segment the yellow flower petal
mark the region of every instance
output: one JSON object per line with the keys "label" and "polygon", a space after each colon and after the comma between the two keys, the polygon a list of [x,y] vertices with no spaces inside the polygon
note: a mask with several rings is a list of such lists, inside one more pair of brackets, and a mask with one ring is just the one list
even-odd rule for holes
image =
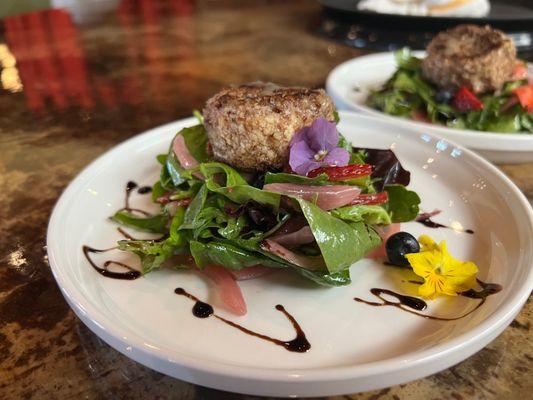
{"label": "yellow flower petal", "polygon": [[423,235],[418,238],[423,250],[419,253],[407,254],[406,257],[413,269],[413,271],[424,279],[424,283],[419,287],[419,295],[426,298],[432,299],[441,294],[453,296],[461,292],[474,287],[476,283],[476,277],[478,270],[477,266],[471,262],[465,262],[454,258],[448,251],[446,242],[442,241],[438,244],[431,238],[427,235]]}
{"label": "yellow flower petal", "polygon": [[476,285],[477,266],[471,262],[461,262],[456,260],[456,267],[452,270],[447,270],[445,276],[448,282],[453,285],[457,287],[458,292],[467,290],[475,287]]}
{"label": "yellow flower petal", "polygon": [[430,251],[439,250],[437,243],[429,236],[427,235],[421,235],[418,240],[421,246],[421,251]]}
{"label": "yellow flower petal", "polygon": [[422,252],[416,253],[406,254],[406,257],[412,267],[414,272],[421,277],[425,277],[433,271],[436,260],[435,259],[435,255],[431,252]]}
{"label": "yellow flower petal", "polygon": [[441,270],[443,275],[452,276],[459,278],[464,277],[469,277],[478,273],[478,267],[474,263],[469,261],[467,262],[455,259],[451,257],[446,257],[444,254],[443,266],[442,264]]}
{"label": "yellow flower petal", "polygon": [[469,289],[473,289],[477,286],[477,282],[476,275],[470,277],[466,280],[460,284],[457,285],[458,289],[458,293],[469,290]]}
{"label": "yellow flower petal", "polygon": [[438,274],[433,273],[426,279],[424,284],[420,286],[419,291],[419,295],[428,299],[432,299],[439,295],[443,294],[453,296],[457,295],[456,294],[455,288],[447,282],[445,278]]}
{"label": "yellow flower petal", "polygon": [[434,299],[437,295],[436,289],[435,285],[430,282],[426,281],[425,283],[420,286],[418,292],[419,296],[420,296],[427,299]]}

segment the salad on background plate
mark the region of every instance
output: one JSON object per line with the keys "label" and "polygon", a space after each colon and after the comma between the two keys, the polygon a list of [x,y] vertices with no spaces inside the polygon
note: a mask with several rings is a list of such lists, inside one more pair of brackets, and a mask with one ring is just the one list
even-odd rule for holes
{"label": "salad on background plate", "polygon": [[505,133],[533,133],[533,85],[528,80],[528,69],[526,63],[516,58],[516,50],[513,41],[502,32],[486,26],[480,27],[473,25],[460,25],[436,36],[428,45],[426,57],[421,59],[412,55],[408,48],[395,53],[398,68],[391,78],[381,87],[372,91],[367,100],[368,106],[388,114],[441,125],[452,128]]}

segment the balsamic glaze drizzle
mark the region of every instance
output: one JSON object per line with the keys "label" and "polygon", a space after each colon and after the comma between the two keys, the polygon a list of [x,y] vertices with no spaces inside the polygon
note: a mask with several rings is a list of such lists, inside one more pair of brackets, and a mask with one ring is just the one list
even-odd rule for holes
{"label": "balsamic glaze drizzle", "polygon": [[422,213],[417,216],[415,220],[416,222],[420,223],[425,226],[431,228],[445,228],[470,234],[474,234],[474,231],[471,229],[466,229],[462,230],[451,227],[431,220],[431,217],[435,216],[441,213],[441,210],[435,210],[428,213]]}
{"label": "balsamic glaze drizzle", "polygon": [[461,296],[476,299],[485,299],[489,296],[495,294],[499,292],[503,289],[502,285],[494,283],[487,283],[480,280],[476,278],[477,284],[483,289],[480,291],[476,291],[472,289],[464,292],[460,293]]}
{"label": "balsamic glaze drizzle", "polygon": [[307,339],[305,334],[296,320],[282,305],[276,305],[276,310],[282,312],[291,323],[296,332],[296,336],[293,340],[285,341],[278,339],[259,333],[253,331],[241,325],[215,314],[212,306],[206,303],[201,301],[196,297],[186,291],[182,288],[176,288],[175,293],[186,297],[195,302],[192,312],[195,317],[202,318],[214,317],[228,325],[237,329],[244,333],[275,344],[284,348],[289,351],[302,353],[310,350],[311,346]]}
{"label": "balsamic glaze drizzle", "polygon": [[[383,301],[381,302],[373,302],[361,299],[357,297],[353,299],[358,302],[362,302],[369,305],[376,306],[394,306],[399,308],[403,308],[400,306],[405,306],[412,309],[419,310],[423,310],[427,308],[427,304],[421,299],[415,297],[403,295],[399,294],[387,289],[373,288],[369,290],[373,295]],[[398,302],[390,301],[381,296],[384,294],[388,295],[398,299]]]}
{"label": "balsamic glaze drizzle", "polygon": [[[97,249],[84,245],[82,249],[85,256],[88,261],[95,270],[102,275],[109,278],[127,280],[135,280],[141,276],[141,272],[123,263],[111,260],[104,261],[103,268],[96,265],[89,255],[89,253],[101,253],[110,251],[115,249],[118,247],[114,247],[106,249]],[[126,271],[120,272],[111,271],[107,268],[112,264],[117,265],[126,269]]]}
{"label": "balsamic glaze drizzle", "polygon": [[[105,261],[102,267],[97,266],[91,258],[90,259],[89,253],[102,253],[117,249],[118,247],[114,247],[106,249],[97,249],[84,245],[83,244],[82,250],[86,258],[96,271],[97,271],[102,275],[109,278],[129,280],[134,280],[141,276],[140,271],[128,265],[121,262],[110,260]],[[132,236],[120,227],[117,227],[117,231],[128,240],[140,240]],[[113,264],[124,268],[128,271],[121,272],[109,271],[108,267]],[[166,234],[162,237],[154,240],[155,241],[160,241],[166,239]]]}
{"label": "balsamic glaze drizzle", "polygon": [[[478,292],[472,289],[458,294],[464,297],[481,300],[474,308],[462,315],[457,317],[449,318],[428,315],[417,312],[427,309],[427,303],[423,300],[415,297],[399,294],[387,289],[373,288],[369,291],[375,296],[381,300],[381,302],[374,302],[355,297],[353,300],[377,307],[386,306],[391,306],[421,317],[428,319],[444,321],[454,321],[468,316],[484,304],[488,296],[498,293],[502,290],[502,286],[494,283],[487,283],[483,282],[478,279],[477,281],[482,290]],[[383,294],[391,296],[399,301],[392,301],[388,300],[382,296]],[[421,284],[421,282],[415,281],[408,281],[417,284]]]}
{"label": "balsamic glaze drizzle", "polygon": [[[141,276],[141,272],[132,267],[121,262],[110,260],[105,261],[102,267],[96,265],[89,255],[91,253],[101,253],[116,249],[118,247],[114,247],[107,249],[96,249],[83,244],[82,249],[84,255],[93,268],[103,276],[115,279],[132,280],[139,278]],[[145,186],[139,187],[137,183],[133,181],[128,181],[125,188],[125,198],[124,207],[119,210],[120,211],[136,212],[149,217],[151,214],[143,210],[131,208],[129,203],[131,194],[137,187],[138,194],[146,194],[151,192],[151,186]],[[116,228],[120,234],[129,240],[139,240],[132,236],[120,227]],[[107,268],[111,265],[117,265],[125,269],[127,271],[119,272],[111,271]],[[155,240],[162,240],[166,237],[161,238]]]}
{"label": "balsamic glaze drizzle", "polygon": [[142,195],[143,194],[147,194],[151,192],[152,190],[153,189],[149,186],[138,187],[137,193]]}
{"label": "balsamic glaze drizzle", "polygon": [[[137,183],[133,181],[128,181],[126,185],[125,192],[125,198],[124,207],[117,211],[127,211],[132,213],[136,212],[145,216],[151,216],[150,213],[140,209],[135,208],[131,208],[129,203],[132,191],[138,187]],[[147,186],[138,188],[138,193],[143,194],[151,192],[151,188]]]}
{"label": "balsamic glaze drizzle", "polygon": [[128,240],[139,240],[132,236],[123,229],[121,227],[117,227],[117,231],[124,237]]}

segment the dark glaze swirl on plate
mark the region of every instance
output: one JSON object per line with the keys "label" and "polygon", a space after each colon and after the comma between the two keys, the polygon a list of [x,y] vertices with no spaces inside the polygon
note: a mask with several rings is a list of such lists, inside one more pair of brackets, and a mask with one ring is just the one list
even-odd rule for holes
{"label": "dark glaze swirl on plate", "polygon": [[243,326],[218,315],[214,311],[213,307],[209,304],[201,301],[195,296],[189,293],[184,288],[178,288],[174,290],[176,294],[186,297],[195,302],[192,311],[193,315],[198,318],[207,318],[212,316],[226,324],[246,334],[272,343],[282,347],[291,352],[303,353],[309,351],[311,347],[311,345],[307,339],[305,334],[299,324],[291,314],[281,305],[276,305],[274,308],[284,314],[291,323],[296,332],[296,337],[290,341],[286,341],[271,337],[251,330]]}
{"label": "dark glaze swirl on plate", "polygon": [[[502,286],[494,283],[487,283],[483,282],[478,279],[477,281],[482,290],[478,291],[472,289],[458,294],[468,298],[481,300],[474,308],[464,314],[457,317],[448,318],[424,314],[419,312],[427,308],[427,303],[423,300],[419,298],[400,294],[388,289],[374,288],[370,289],[371,294],[378,298],[381,302],[375,302],[356,297],[353,299],[357,302],[361,302],[374,307],[390,306],[395,307],[404,311],[427,319],[443,321],[454,321],[468,316],[482,306],[485,302],[488,296],[496,294],[502,290]],[[390,301],[382,296],[387,295],[396,298],[398,301]],[[410,283],[420,284],[420,282],[414,281],[410,281]]]}
{"label": "dark glaze swirl on plate", "polygon": [[[97,249],[84,245],[82,248],[83,253],[90,264],[97,272],[106,277],[115,279],[128,280],[135,280],[141,276],[141,272],[128,265],[121,262],[110,260],[105,261],[102,267],[98,266],[91,258],[89,254],[92,253],[102,253],[117,249],[117,247],[106,249]],[[108,270],[109,265],[118,265],[125,270],[121,272]]]}
{"label": "dark glaze swirl on plate", "polygon": [[435,210],[427,213],[421,213],[416,217],[415,221],[429,228],[442,228],[451,229],[455,231],[462,232],[469,234],[474,234],[474,231],[471,229],[459,229],[452,227],[434,221],[430,218],[441,213],[441,210]]}
{"label": "dark glaze swirl on plate", "polygon": [[[134,280],[138,278],[142,275],[140,271],[124,263],[112,260],[108,260],[100,267],[94,262],[90,256],[91,253],[104,253],[118,248],[114,247],[106,249],[97,249],[83,244],[82,249],[84,255],[92,267],[103,276],[114,279],[129,280]],[[128,181],[125,188],[125,198],[124,207],[120,209],[130,212],[136,212],[148,216],[151,214],[143,210],[131,208],[129,203],[132,192],[136,189],[139,194],[148,194],[152,190],[150,186],[144,186],[140,187],[135,181]],[[132,236],[119,226],[116,230],[128,240],[139,240]],[[124,271],[113,271],[109,270],[109,266],[114,265],[121,267]]]}
{"label": "dark glaze swirl on plate", "polygon": [[151,216],[150,213],[140,209],[135,208],[131,208],[129,203],[132,191],[133,192],[135,188],[139,194],[146,194],[151,192],[151,186],[144,186],[140,187],[136,182],[132,181],[128,181],[125,188],[125,198],[124,207],[117,211],[122,211],[135,212],[147,216]]}

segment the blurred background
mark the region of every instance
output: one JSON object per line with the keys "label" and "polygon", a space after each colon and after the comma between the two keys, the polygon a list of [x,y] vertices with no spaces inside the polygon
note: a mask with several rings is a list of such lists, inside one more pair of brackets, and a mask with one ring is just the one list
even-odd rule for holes
{"label": "blurred background", "polygon": [[[1,83],[4,93],[23,93],[28,109],[40,113],[52,109],[61,111],[71,106],[89,110],[99,106],[113,110],[119,102],[132,107],[155,107],[170,98],[188,94],[188,102],[198,107],[203,99],[198,97],[196,75],[207,81],[212,74],[212,66],[203,61],[205,56],[215,59],[220,56],[217,34],[224,35],[229,29],[234,35],[244,34],[252,28],[249,21],[240,20],[231,28],[232,16],[223,11],[249,6],[251,14],[257,5],[244,1],[146,0],[1,0],[0,5],[1,31],[0,48]],[[423,48],[437,31],[464,21],[462,18],[387,15],[357,10],[355,1],[323,0],[323,12],[288,26],[328,38],[333,42],[363,50],[394,50],[402,47]],[[493,1],[491,14],[474,22],[489,22],[510,34],[517,44],[522,58],[531,58],[533,21],[533,11],[529,7],[531,0]],[[285,18],[292,18],[298,6],[304,15],[317,6],[314,1],[296,1],[286,5]],[[276,25],[263,32],[264,40],[257,48],[260,52],[265,45],[275,45]],[[271,78],[258,61],[248,79]],[[258,23],[283,23],[272,6],[272,15],[258,18]],[[247,80],[246,76],[237,78],[230,69],[227,82]],[[180,74],[178,88],[167,83]],[[293,54],[282,61],[286,63],[297,56]],[[301,31],[292,37],[300,41]],[[192,75],[183,80],[183,74]]]}

